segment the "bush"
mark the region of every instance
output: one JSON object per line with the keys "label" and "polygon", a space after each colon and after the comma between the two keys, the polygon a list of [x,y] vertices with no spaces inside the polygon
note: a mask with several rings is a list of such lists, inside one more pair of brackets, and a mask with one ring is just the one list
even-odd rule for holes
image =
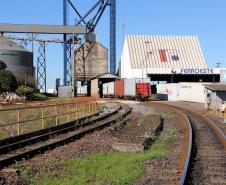
{"label": "bush", "polygon": [[4,70],[8,67],[7,66],[4,62],[0,60],[0,70]]}
{"label": "bush", "polygon": [[18,84],[18,83],[15,76],[10,71],[6,70],[7,66],[3,61],[0,61],[0,93],[5,92],[15,92],[16,88],[17,90]]}
{"label": "bush", "polygon": [[18,84],[16,78],[10,71],[6,70],[0,70],[0,92],[15,92],[16,88],[17,90]]}

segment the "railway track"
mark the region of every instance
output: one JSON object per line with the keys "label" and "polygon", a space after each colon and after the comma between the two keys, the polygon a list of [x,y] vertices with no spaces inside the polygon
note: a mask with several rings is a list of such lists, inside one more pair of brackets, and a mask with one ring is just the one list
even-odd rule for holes
{"label": "railway track", "polygon": [[115,104],[109,111],[102,114],[87,118],[78,120],[65,124],[27,134],[7,139],[0,141],[0,168],[6,167],[14,162],[25,158],[26,159],[30,158],[35,155],[42,153],[48,150],[64,144],[81,138],[86,135],[94,132],[104,128],[113,124],[119,119],[124,117],[130,113],[131,109],[128,105],[120,104]]}
{"label": "railway track", "polygon": [[216,184],[221,185],[226,184],[226,154],[223,143],[220,140],[215,134],[212,128],[207,124],[207,120],[205,120],[201,117],[194,113],[186,111],[193,128],[193,136],[194,134],[192,153],[190,165],[190,169],[188,175],[186,184]]}
{"label": "railway track", "polygon": [[[193,185],[194,184],[201,184],[205,185],[208,184],[215,185],[213,184],[222,185],[226,184],[226,152],[225,137],[219,129],[217,129],[216,125],[204,115],[175,105],[170,105],[159,103],[162,105],[173,108],[185,115],[186,115],[190,123],[192,128],[192,132],[190,140],[192,140],[191,152],[187,154],[187,158],[185,162],[187,165],[187,169],[184,168],[184,170],[181,177],[182,177],[179,184]],[[184,181],[182,180],[184,177]]]}

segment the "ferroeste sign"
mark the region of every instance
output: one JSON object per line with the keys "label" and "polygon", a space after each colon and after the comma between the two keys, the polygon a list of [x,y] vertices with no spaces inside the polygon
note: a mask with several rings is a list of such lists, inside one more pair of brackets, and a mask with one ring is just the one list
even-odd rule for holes
{"label": "ferroeste sign", "polygon": [[179,73],[182,74],[214,74],[214,69],[212,68],[200,68],[202,69],[196,68],[184,68],[186,69],[181,68]]}
{"label": "ferroeste sign", "polygon": [[174,74],[195,74],[199,75],[198,74],[202,75],[207,74],[215,74],[214,68],[182,68],[180,69],[172,69],[171,73]]}

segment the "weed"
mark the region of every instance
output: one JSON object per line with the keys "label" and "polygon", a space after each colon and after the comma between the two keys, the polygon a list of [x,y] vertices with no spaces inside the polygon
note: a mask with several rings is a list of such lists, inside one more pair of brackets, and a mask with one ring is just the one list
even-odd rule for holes
{"label": "weed", "polygon": [[[101,184],[110,184],[115,185],[126,184],[130,184],[136,181],[136,179],[140,177],[144,170],[144,162],[152,158],[165,156],[168,154],[167,149],[167,144],[175,135],[175,131],[172,131],[161,134],[157,140],[147,151],[138,153],[114,152],[103,152],[88,156],[83,158],[77,159],[68,159],[61,161],[57,161],[46,167],[42,171],[40,175],[42,177],[30,177],[33,184],[40,185],[60,185],[62,184],[67,185],[74,184],[72,185],[80,184],[78,185]],[[27,173],[26,171],[25,177]]]}

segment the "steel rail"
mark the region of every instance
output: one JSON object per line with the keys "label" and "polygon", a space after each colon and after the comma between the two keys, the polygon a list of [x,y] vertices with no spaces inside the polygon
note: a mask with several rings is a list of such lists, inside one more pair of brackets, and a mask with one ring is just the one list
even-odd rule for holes
{"label": "steel rail", "polygon": [[[190,114],[194,114],[202,118],[207,124],[214,132],[216,137],[220,140],[223,145],[226,151],[226,136],[220,128],[210,119],[201,113],[197,112],[194,111],[189,109],[185,108],[175,105],[170,105],[172,107],[186,111],[192,113]],[[165,103],[160,103],[163,104]],[[168,105],[170,104],[166,104]]]}
{"label": "steel rail", "polygon": [[[176,109],[181,112],[184,112],[184,114],[190,114],[194,116],[195,117],[199,117],[213,132],[215,136],[220,142],[223,146],[225,151],[226,149],[226,136],[220,128],[210,119],[206,116],[201,113],[197,112],[194,111],[187,108],[182,107],[178,105],[173,105],[159,102],[157,103],[163,105]],[[187,175],[185,174],[189,172],[187,171],[186,173],[184,170],[183,174],[184,173],[181,177],[180,181],[180,185],[186,184],[185,183],[186,177],[188,174]],[[188,159],[187,157],[186,166],[188,165],[188,169],[189,167],[190,169]]]}
{"label": "steel rail", "polygon": [[182,173],[181,173],[178,184],[180,185],[184,185],[186,183],[186,179],[189,169],[190,165],[189,167],[192,151],[192,143],[193,139],[192,128],[190,120],[189,120],[187,115],[181,111],[175,108],[179,108],[171,105],[158,102],[153,102],[156,104],[157,104],[170,108],[175,112],[183,117],[186,121],[188,128],[188,141],[186,154],[185,161],[183,165]]}

